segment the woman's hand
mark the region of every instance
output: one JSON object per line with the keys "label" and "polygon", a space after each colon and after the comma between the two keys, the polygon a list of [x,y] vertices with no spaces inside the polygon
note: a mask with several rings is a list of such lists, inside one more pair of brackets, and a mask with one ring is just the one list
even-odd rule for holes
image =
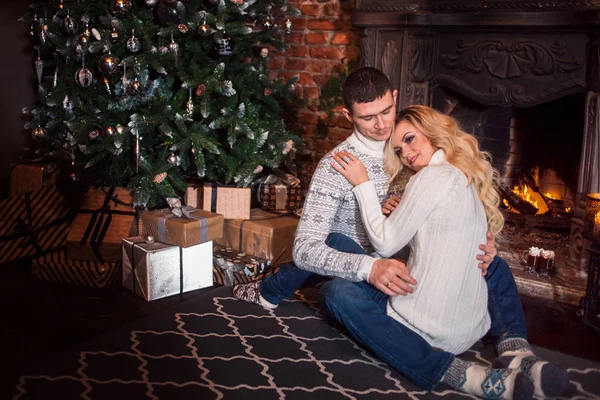
{"label": "woman's hand", "polygon": [[401,199],[401,197],[397,195],[394,195],[387,199],[383,206],[382,207],[382,211],[384,215],[389,215],[398,205]]}
{"label": "woman's hand", "polygon": [[359,160],[353,155],[345,151],[341,151],[332,155],[335,162],[331,162],[332,167],[341,174],[354,186],[358,185],[369,180],[366,169],[361,161]]}

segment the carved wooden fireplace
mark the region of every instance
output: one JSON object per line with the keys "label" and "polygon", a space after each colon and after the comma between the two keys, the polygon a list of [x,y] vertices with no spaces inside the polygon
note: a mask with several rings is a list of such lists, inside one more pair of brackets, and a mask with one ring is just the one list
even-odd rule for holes
{"label": "carved wooden fireplace", "polygon": [[[501,254],[509,260],[521,292],[576,304],[585,292],[588,263],[586,250],[590,243],[582,235],[586,193],[600,192],[600,0],[544,0],[540,1],[490,0],[358,0],[352,18],[353,24],[361,29],[361,65],[381,68],[399,91],[398,106],[402,107],[412,104],[427,104],[455,116],[465,129],[475,134],[485,150],[490,151],[504,179],[513,180],[511,161],[524,155],[515,151],[514,135],[520,134],[522,138],[518,143],[526,143],[536,129],[526,130],[526,126],[546,126],[536,134],[546,135],[545,129],[557,132],[546,140],[555,144],[553,150],[545,146],[536,146],[537,150],[556,157],[557,171],[559,163],[568,170],[560,181],[564,188],[562,194],[570,209],[560,222],[566,230],[565,252],[556,260],[555,279],[539,279],[524,273],[519,256],[500,247]],[[566,151],[570,156],[565,163]]]}

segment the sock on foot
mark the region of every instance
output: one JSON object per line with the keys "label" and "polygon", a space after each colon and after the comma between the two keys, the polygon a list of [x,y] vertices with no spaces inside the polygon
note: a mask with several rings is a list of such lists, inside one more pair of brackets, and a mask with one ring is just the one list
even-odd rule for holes
{"label": "sock on foot", "polygon": [[567,389],[568,383],[568,379],[566,371],[550,363],[543,361],[537,359],[526,339],[516,337],[504,340],[496,346],[496,351],[499,356],[491,365],[496,368],[510,368],[517,369],[527,374],[534,384],[535,390],[535,395],[539,397],[557,397],[563,395]]}
{"label": "sock on foot", "polygon": [[495,368],[510,368],[519,370],[523,372],[530,378],[534,385],[536,396],[544,398],[549,397],[557,397],[564,394],[568,385],[568,379],[566,371],[548,362],[539,360],[530,352],[511,354],[508,352],[495,359],[492,365]]}
{"label": "sock on foot", "polygon": [[517,370],[503,369],[495,369],[479,364],[468,362],[455,358],[441,381],[457,390],[487,399],[522,400],[528,400],[532,399],[534,391],[533,383],[525,374]]}
{"label": "sock on foot", "polygon": [[240,300],[250,303],[259,305],[266,309],[274,309],[278,306],[269,302],[260,294],[260,285],[261,281],[257,281],[249,283],[238,285],[233,287],[233,293],[234,297]]}

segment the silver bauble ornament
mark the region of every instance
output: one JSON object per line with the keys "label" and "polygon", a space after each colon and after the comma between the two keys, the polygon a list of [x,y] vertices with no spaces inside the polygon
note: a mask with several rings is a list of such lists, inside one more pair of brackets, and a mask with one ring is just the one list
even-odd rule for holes
{"label": "silver bauble ornament", "polygon": [[82,87],[89,87],[93,81],[93,77],[92,73],[89,69],[85,68],[81,68],[76,72],[75,76],[75,80],[76,84]]}
{"label": "silver bauble ornament", "polygon": [[32,135],[34,138],[38,138],[45,137],[46,135],[46,130],[40,126],[36,126],[32,131]]}
{"label": "silver bauble ornament", "polygon": [[114,135],[118,132],[117,131],[114,127],[110,126],[109,126],[105,128],[103,132],[103,136],[107,137],[110,136]]}
{"label": "silver bauble ornament", "polygon": [[69,35],[73,35],[77,32],[78,26],[78,24],[76,20],[69,16],[65,17],[62,23],[62,27],[65,33]]}
{"label": "silver bauble ornament", "polygon": [[127,40],[127,49],[131,52],[135,53],[139,51],[141,48],[141,43],[139,39],[134,36],[133,36]]}
{"label": "silver bauble ornament", "polygon": [[167,162],[171,165],[175,165],[177,162],[177,157],[174,153],[170,153],[168,157],[167,158]]}
{"label": "silver bauble ornament", "polygon": [[109,36],[109,40],[113,43],[114,43],[118,42],[119,38],[119,34],[115,27],[112,28],[114,29],[110,32]]}
{"label": "silver bauble ornament", "polygon": [[147,244],[152,244],[156,241],[153,235],[149,234],[146,235],[145,235],[144,239]]}
{"label": "silver bauble ornament", "polygon": [[132,4],[131,0],[112,0],[111,3],[110,7],[111,11],[115,16],[120,17],[126,16],[131,10],[132,8]]}
{"label": "silver bauble ornament", "polygon": [[214,45],[215,49],[218,54],[226,56],[232,54],[234,46],[234,42],[230,35],[223,33],[220,37],[216,37]]}
{"label": "silver bauble ornament", "polygon": [[131,83],[128,88],[129,93],[134,95],[138,94],[143,90],[143,86],[140,81],[136,77]]}
{"label": "silver bauble ornament", "polygon": [[98,62],[98,68],[101,73],[107,75],[113,74],[118,68],[118,65],[120,61],[118,57],[109,53],[101,56]]}

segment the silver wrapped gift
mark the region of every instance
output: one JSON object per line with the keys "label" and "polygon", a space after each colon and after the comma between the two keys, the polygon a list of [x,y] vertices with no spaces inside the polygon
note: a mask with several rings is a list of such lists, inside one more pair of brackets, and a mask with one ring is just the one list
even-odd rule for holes
{"label": "silver wrapped gift", "polygon": [[149,243],[142,237],[122,238],[123,285],[130,290],[147,301],[151,301],[173,295],[208,287],[213,285],[213,245],[212,241],[185,248],[157,242]]}

